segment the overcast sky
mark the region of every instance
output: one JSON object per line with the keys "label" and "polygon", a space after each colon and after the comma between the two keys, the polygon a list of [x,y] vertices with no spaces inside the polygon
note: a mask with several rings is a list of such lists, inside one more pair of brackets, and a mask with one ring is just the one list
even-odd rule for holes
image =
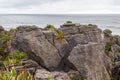
{"label": "overcast sky", "polygon": [[88,14],[102,14],[100,13],[105,14],[109,13],[116,14],[120,14],[120,0],[0,0],[0,14],[5,14],[3,13],[10,14],[85,14],[83,13]]}

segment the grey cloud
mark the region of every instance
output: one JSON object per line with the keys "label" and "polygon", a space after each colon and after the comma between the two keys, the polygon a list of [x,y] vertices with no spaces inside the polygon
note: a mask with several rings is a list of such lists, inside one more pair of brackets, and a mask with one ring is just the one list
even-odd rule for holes
{"label": "grey cloud", "polygon": [[120,5],[120,0],[112,0],[112,3],[110,4],[115,5]]}
{"label": "grey cloud", "polygon": [[13,8],[18,7],[26,7],[30,6],[39,5],[47,3],[50,3],[58,1],[59,0],[8,0],[10,1],[6,0],[1,0],[0,3],[0,7],[4,7],[4,8],[8,7],[6,8],[11,7],[15,7]]}

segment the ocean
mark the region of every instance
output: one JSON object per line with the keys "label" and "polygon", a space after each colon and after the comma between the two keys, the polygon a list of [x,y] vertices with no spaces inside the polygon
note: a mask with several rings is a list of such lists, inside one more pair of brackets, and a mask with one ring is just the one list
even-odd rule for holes
{"label": "ocean", "polygon": [[88,24],[94,24],[99,25],[97,26],[103,30],[106,29],[111,29],[113,33],[113,34],[118,35],[120,35],[120,14],[0,14],[0,25],[1,25],[6,29],[8,30],[12,28],[16,28],[17,26],[24,25],[35,25],[39,27],[44,27],[48,24],[52,24],[58,28],[67,21],[69,20],[73,22],[73,23]]}

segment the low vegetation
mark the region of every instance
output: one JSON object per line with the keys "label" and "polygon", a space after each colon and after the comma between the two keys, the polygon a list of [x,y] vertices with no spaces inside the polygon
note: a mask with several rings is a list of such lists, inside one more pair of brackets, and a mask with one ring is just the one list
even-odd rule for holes
{"label": "low vegetation", "polygon": [[12,31],[14,33],[18,32],[18,29],[17,28],[13,28],[9,31]]}
{"label": "low vegetation", "polygon": [[93,26],[93,24],[88,24],[88,26]]}
{"label": "low vegetation", "polygon": [[105,32],[111,34],[112,32],[110,29],[106,29]]}
{"label": "low vegetation", "polygon": [[25,32],[28,32],[33,31],[29,28],[25,30],[27,31]]}
{"label": "low vegetation", "polygon": [[61,31],[57,31],[56,33],[56,37],[59,39],[64,39],[64,35]]}
{"label": "low vegetation", "polygon": [[54,25],[48,24],[46,28],[52,30],[50,31],[55,31],[56,29]]}
{"label": "low vegetation", "polygon": [[120,51],[120,46],[118,49],[119,53]]}
{"label": "low vegetation", "polygon": [[72,21],[66,21],[66,23],[72,23]]}
{"label": "low vegetation", "polygon": [[9,70],[7,70],[2,73],[0,73],[0,80],[37,80],[33,77],[35,76],[32,76],[29,72],[25,70],[26,71],[22,71],[19,73],[18,74],[13,66],[12,68],[9,72]]}
{"label": "low vegetation", "polygon": [[6,50],[9,45],[10,39],[11,39],[10,35],[4,32],[2,33],[0,33],[0,54],[3,58],[7,55],[8,51]]}
{"label": "low vegetation", "polygon": [[71,80],[88,80],[84,77],[80,77],[78,78],[72,77]]}
{"label": "low vegetation", "polygon": [[4,65],[7,65],[5,66],[12,64],[18,63],[21,59],[26,58],[28,58],[26,53],[18,51],[14,51],[14,52],[9,53],[5,59],[4,61]]}
{"label": "low vegetation", "polygon": [[105,47],[105,51],[110,51],[111,50],[111,46],[112,44],[113,43],[109,42],[107,43],[106,43]]}

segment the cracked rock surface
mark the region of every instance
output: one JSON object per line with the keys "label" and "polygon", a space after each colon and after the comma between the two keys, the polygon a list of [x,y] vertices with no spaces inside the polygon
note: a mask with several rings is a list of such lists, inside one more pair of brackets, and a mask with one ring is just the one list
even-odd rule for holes
{"label": "cracked rock surface", "polygon": [[[65,75],[72,70],[74,72],[78,71],[78,77],[82,76],[86,78],[84,79],[91,80],[110,80],[110,75],[108,70],[106,69],[109,67],[111,67],[111,62],[104,52],[104,45],[102,33],[101,29],[97,28],[97,25],[91,26],[76,24],[63,24],[58,30],[63,33],[64,37],[63,39],[59,39],[54,31],[46,30],[38,28],[35,26],[20,26],[16,29],[18,29],[18,32],[13,36],[12,41],[12,46],[17,49],[21,51],[23,51],[27,53],[29,57],[30,58],[34,60],[41,66],[48,71],[62,71],[65,72]],[[50,72],[48,72],[50,74],[51,76]]]}

